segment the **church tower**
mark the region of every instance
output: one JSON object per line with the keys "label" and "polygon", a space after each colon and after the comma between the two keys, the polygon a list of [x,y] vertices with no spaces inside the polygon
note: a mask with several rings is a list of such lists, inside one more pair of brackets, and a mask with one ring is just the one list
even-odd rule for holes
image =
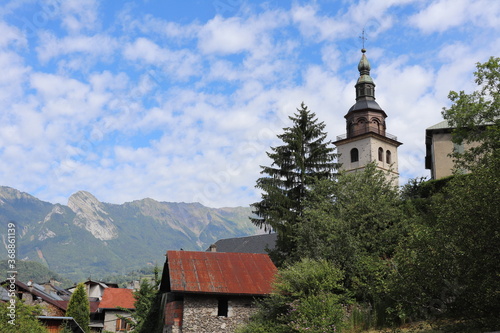
{"label": "church tower", "polygon": [[387,177],[393,180],[395,186],[399,186],[399,181],[397,147],[401,145],[395,136],[386,132],[386,122],[387,114],[381,108],[375,100],[375,85],[370,75],[370,65],[365,54],[366,50],[362,48],[362,56],[358,68],[360,75],[355,86],[356,96],[356,102],[349,110],[345,116],[347,133],[337,137],[336,145],[342,170],[349,172],[354,172],[363,170],[369,162],[375,161],[377,168],[387,172]]}

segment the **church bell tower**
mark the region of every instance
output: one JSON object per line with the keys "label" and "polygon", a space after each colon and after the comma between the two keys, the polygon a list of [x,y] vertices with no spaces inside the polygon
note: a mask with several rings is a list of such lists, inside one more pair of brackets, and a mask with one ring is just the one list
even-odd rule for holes
{"label": "church bell tower", "polygon": [[356,96],[356,102],[349,110],[345,116],[346,122],[346,134],[340,135],[334,143],[339,154],[339,163],[341,163],[341,170],[348,172],[362,171],[370,162],[375,161],[377,168],[386,172],[388,178],[392,180],[395,186],[399,186],[398,160],[397,149],[402,143],[398,142],[396,137],[386,132],[386,122],[387,114],[381,108],[375,100],[375,85],[370,75],[370,65],[365,54],[367,50],[361,49],[362,55],[358,68],[360,75],[355,86]]}

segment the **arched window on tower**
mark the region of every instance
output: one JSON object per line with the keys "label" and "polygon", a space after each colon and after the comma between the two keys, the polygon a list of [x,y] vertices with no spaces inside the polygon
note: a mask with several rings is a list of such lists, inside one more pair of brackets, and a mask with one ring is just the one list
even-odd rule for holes
{"label": "arched window on tower", "polygon": [[359,135],[368,132],[368,128],[369,124],[367,120],[363,117],[358,119],[356,124],[355,135]]}
{"label": "arched window on tower", "polygon": [[354,130],[355,126],[353,122],[350,122],[348,126],[347,133],[347,137],[350,138],[350,137],[355,135],[354,132]]}
{"label": "arched window on tower", "polygon": [[386,162],[387,164],[391,164],[392,163],[391,160],[391,153],[388,149],[386,152]]}
{"label": "arched window on tower", "polygon": [[354,149],[351,149],[350,153],[351,159],[351,163],[356,162],[360,161],[359,160],[359,153],[357,148],[352,148]]}
{"label": "arched window on tower", "polygon": [[372,118],[372,123],[373,123],[372,127],[372,131],[378,134],[381,134],[380,127],[381,127],[379,119],[375,118]]}
{"label": "arched window on tower", "polygon": [[382,162],[383,162],[383,158],[384,152],[382,147],[381,146],[378,150],[378,160]]}

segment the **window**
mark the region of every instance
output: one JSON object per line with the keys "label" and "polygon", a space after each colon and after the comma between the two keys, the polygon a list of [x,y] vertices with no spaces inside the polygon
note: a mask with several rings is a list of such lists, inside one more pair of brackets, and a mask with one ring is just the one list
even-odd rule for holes
{"label": "window", "polygon": [[372,118],[373,127],[373,131],[378,134],[380,134],[380,121],[376,118]]}
{"label": "window", "polygon": [[130,327],[129,322],[128,324],[126,320],[119,318],[116,321],[116,330],[117,332],[124,331],[129,331],[130,329]]}
{"label": "window", "polygon": [[351,163],[356,162],[360,161],[359,160],[359,153],[357,148],[353,148],[350,152],[351,159]]}
{"label": "window", "polygon": [[378,160],[382,162],[383,162],[383,157],[384,153],[383,148],[380,147],[378,150]]}
{"label": "window", "polygon": [[386,152],[386,163],[389,164],[391,163],[391,153],[388,149]]}
{"label": "window", "polygon": [[454,146],[453,151],[460,154],[464,153],[464,145],[462,144],[458,144],[454,143]]}
{"label": "window", "polygon": [[226,298],[219,298],[218,301],[218,316],[227,317],[228,317],[228,299]]}

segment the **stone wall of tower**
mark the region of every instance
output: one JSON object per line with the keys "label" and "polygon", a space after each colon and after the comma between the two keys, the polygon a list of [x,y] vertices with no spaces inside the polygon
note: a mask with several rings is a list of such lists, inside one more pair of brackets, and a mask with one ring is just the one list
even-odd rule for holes
{"label": "stone wall of tower", "polygon": [[[399,186],[398,171],[398,165],[397,146],[388,141],[372,135],[369,135],[364,137],[351,140],[346,140],[341,143],[337,143],[337,151],[340,155],[338,160],[342,165],[340,169],[349,172],[363,171],[367,164],[374,161],[378,169],[386,172],[388,179],[392,181],[395,186]],[[358,161],[351,161],[351,152],[354,148],[358,150]],[[382,152],[382,156],[379,156],[379,152],[380,148]]]}

